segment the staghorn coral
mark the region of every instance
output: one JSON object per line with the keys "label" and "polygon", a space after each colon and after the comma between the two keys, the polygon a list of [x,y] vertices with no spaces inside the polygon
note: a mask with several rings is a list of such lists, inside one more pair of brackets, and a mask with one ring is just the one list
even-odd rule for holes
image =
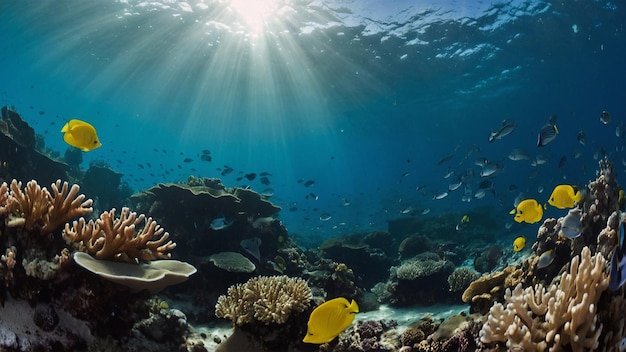
{"label": "staghorn coral", "polygon": [[[63,237],[66,241],[75,243],[80,251],[89,253],[98,259],[103,259],[138,263],[140,261],[149,262],[154,259],[166,259],[171,257],[169,251],[177,246],[172,240],[168,241],[169,233],[164,231],[151,217],[146,218],[143,214],[139,215],[124,206],[119,217],[115,219],[115,209],[102,213],[98,219],[87,222],[82,216],[78,221],[73,221],[72,226],[66,224],[63,233]],[[145,220],[145,224],[141,230],[136,229]]]}
{"label": "staghorn coral", "polygon": [[305,280],[298,278],[292,278],[285,276],[276,276],[264,277],[260,276],[250,279],[245,283],[231,286],[228,290],[228,295],[223,295],[218,298],[215,312],[217,317],[231,319],[236,326],[258,322],[265,324],[275,323],[280,324],[285,323],[292,313],[301,313],[307,308],[312,297],[310,289]]}
{"label": "staghorn coral", "polygon": [[22,183],[14,179],[10,185],[10,193],[6,196],[0,196],[7,199],[3,202],[10,213],[6,220],[7,226],[23,226],[26,230],[46,234],[53,231],[64,222],[72,218],[85,215],[92,212],[92,200],[79,193],[80,187],[75,184],[69,187],[69,183],[58,180],[51,185],[52,195],[45,187],[41,188],[34,179],[29,181],[22,192]]}
{"label": "staghorn coral", "polygon": [[0,186],[0,216],[2,216],[7,213],[8,213],[10,209],[9,199],[8,185],[4,181]]}
{"label": "staghorn coral", "polygon": [[523,289],[520,282],[513,290],[507,289],[505,295],[506,306],[499,303],[493,305],[487,320],[480,333],[481,343],[506,342],[508,350],[540,351],[560,351],[567,345],[573,352],[597,349],[602,327],[596,314],[598,301],[602,292],[608,288],[609,276],[605,271],[606,259],[600,254],[596,254],[592,258],[590,248],[584,247],[580,255],[572,259],[569,271],[562,274],[558,283],[554,283],[547,289],[540,284]]}

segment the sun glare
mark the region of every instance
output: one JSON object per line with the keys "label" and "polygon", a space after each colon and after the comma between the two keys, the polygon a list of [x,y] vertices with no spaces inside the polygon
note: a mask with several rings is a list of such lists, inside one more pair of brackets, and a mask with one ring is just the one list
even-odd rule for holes
{"label": "sun glare", "polygon": [[241,18],[250,29],[252,32],[258,32],[263,29],[270,14],[276,10],[277,2],[276,0],[230,0],[230,6]]}

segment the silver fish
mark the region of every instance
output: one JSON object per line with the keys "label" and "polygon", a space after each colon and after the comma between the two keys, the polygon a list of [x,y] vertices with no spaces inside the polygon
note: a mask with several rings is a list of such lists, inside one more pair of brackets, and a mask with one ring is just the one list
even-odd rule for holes
{"label": "silver fish", "polygon": [[442,192],[438,194],[434,195],[433,199],[438,200],[442,199],[448,196],[448,192],[444,192],[446,191]]}
{"label": "silver fish", "polygon": [[481,178],[482,177],[486,177],[492,175],[497,171],[498,171],[498,166],[495,164],[487,164],[485,165],[484,165],[480,173]]}
{"label": "silver fish", "polygon": [[462,182],[461,181],[458,181],[451,183],[448,188],[449,188],[449,191],[453,191],[459,188],[462,184]]}
{"label": "silver fish", "polygon": [[210,225],[210,229],[217,231],[222,230],[227,228],[233,224],[233,220],[232,219],[228,219],[224,216],[220,216],[213,219]]}
{"label": "silver fish", "polygon": [[548,266],[553,262],[556,255],[554,251],[555,250],[548,250],[540,255],[537,266],[538,270],[544,268]]}
{"label": "silver fish", "polygon": [[330,216],[332,215],[326,212],[325,212],[323,213],[319,216],[320,221],[326,221],[330,220],[332,216]]}
{"label": "silver fish", "polygon": [[563,218],[561,225],[561,229],[559,233],[560,234],[569,238],[576,238],[580,236],[582,232],[581,217],[581,210],[578,208],[574,208],[569,210],[568,214]]}
{"label": "silver fish", "polygon": [[512,119],[507,119],[502,122],[502,125],[499,130],[494,132],[494,131],[490,132],[488,139],[489,142],[492,142],[497,139],[501,139],[506,136],[510,134],[515,130],[516,126],[515,121]]}
{"label": "silver fish", "polygon": [[508,156],[509,159],[514,161],[525,160],[529,159],[529,156],[527,152],[521,149],[517,148],[513,150],[512,150],[510,154]]}

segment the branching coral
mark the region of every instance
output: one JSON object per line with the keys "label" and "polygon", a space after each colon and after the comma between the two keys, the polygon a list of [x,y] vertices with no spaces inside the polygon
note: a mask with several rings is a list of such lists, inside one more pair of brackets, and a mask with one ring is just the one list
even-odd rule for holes
{"label": "branching coral", "polygon": [[9,216],[6,220],[8,226],[22,226],[29,231],[35,231],[45,235],[53,231],[64,222],[76,217],[85,215],[92,212],[92,200],[79,193],[80,187],[75,184],[69,187],[68,183],[58,180],[51,185],[52,195],[45,187],[41,188],[35,180],[28,181],[23,192],[21,183],[14,179],[10,185],[10,192],[6,196],[6,191],[0,190],[0,204],[4,204],[5,209],[0,209],[0,214],[8,210]]}
{"label": "branching coral", "polygon": [[593,350],[598,346],[598,340],[603,327],[597,320],[597,304],[601,294],[608,287],[609,277],[605,271],[606,259],[599,253],[592,257],[589,248],[584,247],[580,256],[573,257],[569,272],[562,273],[559,284],[554,283],[547,289],[540,285],[523,289],[519,283],[513,291],[507,289],[505,295],[506,307],[498,302],[492,306],[489,316],[480,333],[481,341],[485,343],[498,342],[506,342],[509,350],[540,351],[558,351],[569,345],[573,352]]}
{"label": "branching coral", "polygon": [[292,278],[285,276],[273,276],[269,277],[258,277],[250,279],[245,283],[231,286],[228,290],[228,295],[219,296],[216,306],[216,316],[222,318],[228,318],[237,326],[251,323],[256,321],[264,324],[275,323],[284,324],[293,312],[298,313],[302,312],[307,308],[312,297],[311,292],[305,280],[298,278]]}
{"label": "branching coral", "polygon": [[[77,221],[73,221],[72,226],[66,224],[63,233],[63,238],[68,242],[77,243],[78,250],[92,254],[95,258],[100,259],[134,262],[142,261],[149,262],[154,259],[167,259],[171,256],[168,252],[177,246],[172,240],[168,241],[169,233],[164,231],[152,218],[132,212],[128,208],[123,207],[119,218],[115,218],[115,208],[108,212],[103,212],[97,220],[88,222],[82,217]],[[145,225],[140,231],[136,230],[145,220]]]}
{"label": "branching coral", "polygon": [[10,207],[9,204],[9,198],[8,185],[4,181],[0,186],[0,216],[2,216],[7,213],[8,213]]}

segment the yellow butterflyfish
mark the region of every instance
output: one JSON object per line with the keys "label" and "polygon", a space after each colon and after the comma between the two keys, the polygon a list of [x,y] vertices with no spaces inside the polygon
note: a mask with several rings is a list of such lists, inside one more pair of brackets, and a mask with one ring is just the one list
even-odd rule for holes
{"label": "yellow butterflyfish", "polygon": [[353,299],[350,303],[346,298],[339,297],[325,302],[313,310],[309,318],[306,336],[303,338],[303,342],[314,344],[323,344],[331,341],[343,331],[350,326],[355,316],[355,314],[359,312],[359,308],[357,304]]}
{"label": "yellow butterflyfish", "polygon": [[80,149],[85,152],[98,148],[102,145],[99,140],[95,129],[91,124],[77,119],[72,119],[64,125],[61,131],[64,135],[64,141],[70,145]]}
{"label": "yellow butterflyfish", "polygon": [[516,208],[511,211],[510,214],[515,214],[514,220],[519,223],[524,222],[531,223],[535,223],[541,220],[543,216],[543,209],[541,205],[534,199],[527,199],[522,201],[518,204]]}
{"label": "yellow butterflyfish", "polygon": [[521,236],[520,236],[516,238],[513,243],[513,248],[514,252],[518,252],[522,250],[525,246],[526,241],[525,237]]}
{"label": "yellow butterflyfish", "polygon": [[581,198],[581,193],[571,185],[557,185],[554,189],[548,201],[549,204],[555,207],[560,209],[573,208],[575,204],[579,202]]}

